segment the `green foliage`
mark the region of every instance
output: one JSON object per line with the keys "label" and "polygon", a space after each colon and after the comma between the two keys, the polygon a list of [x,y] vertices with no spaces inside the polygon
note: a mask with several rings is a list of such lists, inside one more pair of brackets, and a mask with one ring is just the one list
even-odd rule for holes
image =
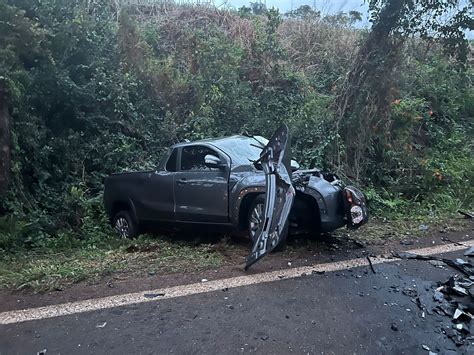
{"label": "green foliage", "polygon": [[[66,0],[18,1],[0,0],[0,84],[7,88],[11,98],[13,178],[8,195],[0,203],[0,210],[7,212],[0,220],[0,250],[13,252],[23,248],[50,248],[58,250],[110,242],[112,237],[102,205],[103,178],[113,172],[155,168],[165,148],[177,141],[241,133],[270,135],[282,121],[291,126],[293,155],[308,168],[315,165],[335,169],[333,143],[340,139],[340,132],[334,122],[336,93],[352,63],[354,52],[365,33],[349,27],[359,18],[357,13],[316,21],[318,14],[305,7],[284,20],[277,10],[254,7],[231,13],[184,7],[172,13],[137,17],[133,8],[116,9],[111,2]],[[473,96],[466,71],[461,71],[435,46],[427,51],[423,42],[414,42],[404,52],[405,60],[392,90],[396,96],[387,113],[390,128],[378,131],[376,127],[361,127],[376,130],[376,140],[370,142],[364,151],[369,173],[359,180],[367,185],[374,210],[380,213],[407,211],[413,206],[430,210],[443,209],[451,211],[461,205],[472,206],[473,188],[472,128]],[[358,136],[361,128],[351,131]]]}

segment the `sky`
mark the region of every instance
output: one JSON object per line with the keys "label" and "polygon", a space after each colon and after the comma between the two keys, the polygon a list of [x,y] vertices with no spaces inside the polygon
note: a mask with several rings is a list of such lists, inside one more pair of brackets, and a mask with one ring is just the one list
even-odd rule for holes
{"label": "sky", "polygon": [[[282,12],[286,12],[304,5],[316,6],[320,10],[325,13],[336,13],[341,11],[346,12],[352,10],[356,10],[362,12],[367,12],[367,6],[363,0],[266,0],[267,7],[278,7]],[[250,1],[242,0],[228,0],[227,3],[237,8],[250,3]],[[217,3],[220,0],[216,0]]]}
{"label": "sky", "polygon": [[[309,5],[316,8],[324,14],[334,14],[340,12],[348,12],[352,10],[358,11],[363,14],[363,18],[362,22],[358,23],[357,27],[361,28],[370,27],[370,23],[368,19],[368,8],[367,1],[361,0],[261,0],[266,3],[268,8],[275,7],[280,9],[280,12],[285,13],[304,5]],[[250,2],[255,2],[259,0],[214,0],[215,5],[219,6],[221,4],[238,8],[244,5],[249,6]],[[466,31],[467,38],[472,40],[474,37],[474,31]],[[468,0],[462,0],[461,4],[467,3]]]}
{"label": "sky", "polygon": [[[324,14],[334,14],[340,12],[347,12],[354,10],[361,12],[364,16],[364,22],[368,23],[367,17],[368,7],[364,0],[266,0],[266,4],[268,8],[275,7],[280,9],[280,12],[284,13],[298,8],[303,5],[309,5],[316,8]],[[255,1],[243,0],[227,0],[227,3],[228,6],[232,6],[238,8],[244,5],[249,6],[250,3]],[[218,0],[213,1],[218,5],[220,1],[224,3],[226,0]]]}

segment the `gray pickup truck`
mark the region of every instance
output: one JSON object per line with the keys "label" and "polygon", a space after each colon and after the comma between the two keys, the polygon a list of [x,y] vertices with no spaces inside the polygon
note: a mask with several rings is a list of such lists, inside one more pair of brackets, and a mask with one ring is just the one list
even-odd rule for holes
{"label": "gray pickup truck", "polygon": [[[248,230],[249,238],[256,244],[266,225],[265,220],[282,219],[272,227],[270,234],[278,229],[278,237],[273,244],[277,244],[290,232],[324,232],[331,231],[346,225],[350,228],[356,228],[368,221],[365,196],[354,187],[345,187],[336,175],[315,169],[301,171],[296,162],[284,164],[284,154],[287,150],[287,128],[283,125],[269,141],[259,136],[235,136],[175,144],[169,150],[155,170],[113,174],[105,179],[104,203],[106,211],[114,228],[123,237],[134,237],[139,233],[141,224],[151,222],[181,224],[206,224],[230,226],[240,230]],[[267,246],[260,243],[265,252],[277,245]]]}

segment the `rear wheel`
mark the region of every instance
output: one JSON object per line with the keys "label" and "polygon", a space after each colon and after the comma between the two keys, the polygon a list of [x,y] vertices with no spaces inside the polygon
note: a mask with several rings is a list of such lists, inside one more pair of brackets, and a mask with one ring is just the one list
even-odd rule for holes
{"label": "rear wheel", "polygon": [[[257,239],[257,232],[262,226],[264,218],[265,195],[259,195],[253,200],[249,210],[247,221],[249,238],[254,245]],[[286,245],[288,232],[288,220],[283,230],[283,237],[282,239],[275,249],[275,250],[279,251],[284,250]]]}
{"label": "rear wheel", "polygon": [[135,238],[138,234],[138,225],[134,221],[128,211],[119,211],[115,216],[113,221],[113,225],[114,229],[120,237],[125,239],[130,238]]}

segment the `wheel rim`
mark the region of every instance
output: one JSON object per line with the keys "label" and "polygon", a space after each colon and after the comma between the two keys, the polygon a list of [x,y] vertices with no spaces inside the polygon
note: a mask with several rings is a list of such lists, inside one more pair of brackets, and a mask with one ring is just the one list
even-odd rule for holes
{"label": "wheel rim", "polygon": [[127,220],[123,217],[120,217],[116,219],[115,225],[115,229],[121,238],[128,238],[129,236],[129,225]]}
{"label": "wheel rim", "polygon": [[264,214],[264,204],[262,203],[258,203],[260,204],[256,204],[250,215],[250,236],[253,241],[255,241],[255,237],[256,233],[261,226],[263,222]]}

